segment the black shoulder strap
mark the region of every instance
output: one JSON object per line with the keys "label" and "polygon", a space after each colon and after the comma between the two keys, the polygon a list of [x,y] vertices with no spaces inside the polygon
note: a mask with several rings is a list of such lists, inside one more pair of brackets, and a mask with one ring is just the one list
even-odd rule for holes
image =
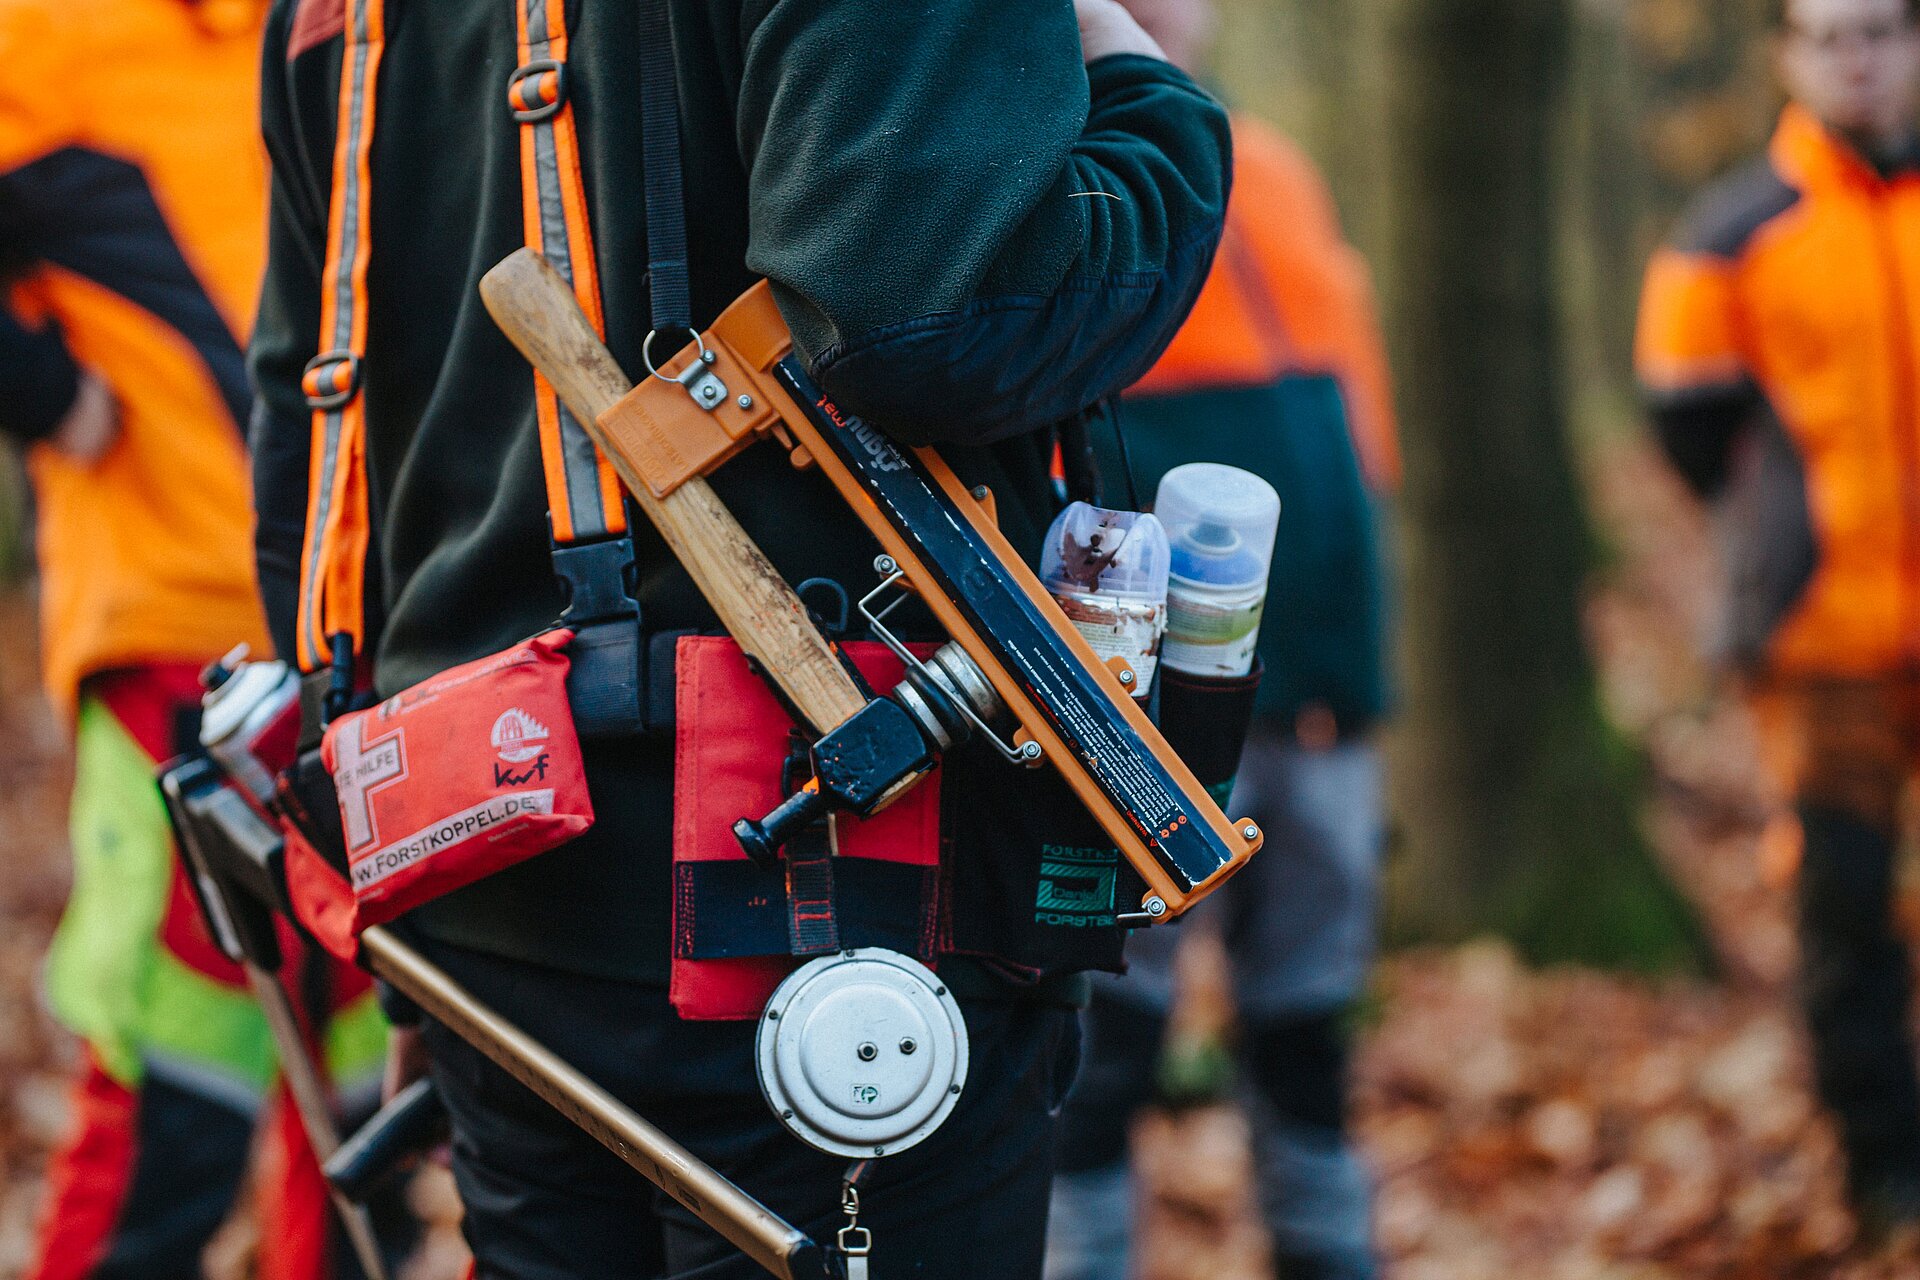
{"label": "black shoulder strap", "polygon": [[675,57],[667,0],[640,0],[640,63],[646,234],[648,249],[652,328],[657,332],[689,331],[692,325]]}

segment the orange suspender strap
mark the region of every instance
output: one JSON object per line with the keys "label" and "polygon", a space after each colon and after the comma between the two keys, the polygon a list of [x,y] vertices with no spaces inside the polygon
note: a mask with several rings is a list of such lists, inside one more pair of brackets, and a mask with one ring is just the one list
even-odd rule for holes
{"label": "orange suspender strap", "polygon": [[[365,643],[364,587],[370,525],[365,466],[365,409],[361,389],[366,330],[366,279],[370,248],[370,154],[374,130],[377,78],[384,37],[383,0],[346,0],[346,27],[322,296],[321,336],[326,348],[305,369],[302,386],[313,412],[309,500],[300,579],[298,661],[305,672],[350,664]],[[507,104],[521,124],[523,205],[527,238],[569,281],[597,332],[605,330],[581,173],[576,128],[566,92],[565,0],[514,0],[521,65],[508,77]],[[544,474],[556,544],[590,541],[624,534],[627,523],[618,477],[543,377],[536,376],[536,400]]]}
{"label": "orange suspender strap", "polygon": [[370,153],[375,111],[375,92],[384,36],[383,0],[345,0],[345,38],[325,261],[322,274],[321,351],[304,369],[302,388],[313,411],[309,500],[301,569],[297,655],[302,670],[317,671],[336,661],[336,646],[349,648],[345,661],[360,650],[364,637],[364,571],[370,529],[364,462],[365,424],[361,360],[366,334],[365,280],[369,255]]}
{"label": "orange suspender strap", "polygon": [[[602,339],[605,325],[582,176],[577,129],[568,94],[567,37],[564,0],[515,0],[519,64],[508,80],[508,104],[520,124],[523,213],[526,244],[541,253],[570,284],[582,309]],[[619,478],[543,375],[536,372],[536,404],[554,542],[564,544],[616,536],[627,530]]]}

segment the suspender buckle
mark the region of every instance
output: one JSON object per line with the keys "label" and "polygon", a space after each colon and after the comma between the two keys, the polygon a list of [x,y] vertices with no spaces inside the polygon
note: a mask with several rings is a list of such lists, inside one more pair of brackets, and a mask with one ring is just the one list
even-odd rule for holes
{"label": "suspender buckle", "polygon": [[628,737],[644,733],[648,726],[645,642],[638,605],[626,580],[635,560],[631,535],[590,543],[555,546],[552,552],[553,566],[568,591],[568,606],[559,623],[576,631],[568,650],[572,665],[567,680],[577,733],[584,739]]}
{"label": "suspender buckle", "polygon": [[567,95],[567,70],[565,64],[553,59],[541,59],[526,63],[512,72],[507,81],[507,101],[515,120],[521,123],[535,123],[548,119],[557,113],[565,103]]}
{"label": "suspender buckle", "polygon": [[553,546],[551,554],[554,571],[566,587],[568,601],[558,625],[576,628],[599,621],[638,618],[639,607],[632,595],[628,579],[636,559],[631,535],[594,542]]}
{"label": "suspender buckle", "polygon": [[339,408],[350,402],[359,389],[361,377],[361,364],[359,356],[349,350],[338,349],[324,352],[310,360],[304,368],[301,383],[309,407],[315,410],[331,410]]}

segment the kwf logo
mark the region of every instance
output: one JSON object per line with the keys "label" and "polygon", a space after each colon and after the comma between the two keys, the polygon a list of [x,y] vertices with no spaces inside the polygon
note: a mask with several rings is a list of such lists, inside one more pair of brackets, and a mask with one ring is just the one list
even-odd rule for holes
{"label": "kwf logo", "polygon": [[[504,764],[494,764],[494,786],[520,786],[546,777],[549,761],[545,748],[550,735],[549,729],[519,708],[511,708],[496,719],[491,732],[491,743]],[[529,761],[533,763],[523,770],[512,769],[512,765],[525,764]]]}
{"label": "kwf logo", "polygon": [[550,735],[549,729],[519,708],[510,708],[497,719],[491,730],[491,743],[502,760],[511,764],[524,763],[542,752]]}

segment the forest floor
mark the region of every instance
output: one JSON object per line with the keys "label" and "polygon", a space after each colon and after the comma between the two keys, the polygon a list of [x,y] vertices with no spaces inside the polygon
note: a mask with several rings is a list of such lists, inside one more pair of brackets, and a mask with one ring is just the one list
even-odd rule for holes
{"label": "forest floor", "polygon": [[[1498,943],[1398,954],[1381,963],[1356,1065],[1356,1129],[1378,1177],[1377,1239],[1399,1280],[1658,1280],[1662,1277],[1920,1279],[1920,1241],[1864,1246],[1843,1206],[1835,1138],[1811,1099],[1806,1046],[1792,1008],[1791,854],[1759,779],[1750,724],[1693,657],[1714,590],[1702,525],[1646,448],[1624,441],[1599,455],[1591,486],[1613,555],[1588,616],[1611,714],[1646,749],[1654,782],[1645,821],[1669,869],[1703,911],[1720,960],[1714,980],[1647,982],[1570,968],[1531,973]],[[30,603],[18,594],[0,601],[0,882],[0,1280],[17,1278],[28,1253],[46,1154],[68,1120],[63,1075],[74,1048],[41,1014],[33,994],[36,967],[64,891],[64,750],[58,725],[36,693]],[[1208,1107],[1144,1117],[1135,1134],[1145,1189],[1144,1280],[1258,1280],[1269,1273],[1253,1206],[1245,1127],[1231,1107]],[[1217,952],[1201,943],[1185,956],[1187,1037],[1221,1034],[1228,1025]],[[436,1230],[406,1280],[452,1280],[461,1258],[443,1173],[415,1188]],[[212,1280],[246,1280],[252,1235],[244,1218],[225,1232],[208,1259]]]}

